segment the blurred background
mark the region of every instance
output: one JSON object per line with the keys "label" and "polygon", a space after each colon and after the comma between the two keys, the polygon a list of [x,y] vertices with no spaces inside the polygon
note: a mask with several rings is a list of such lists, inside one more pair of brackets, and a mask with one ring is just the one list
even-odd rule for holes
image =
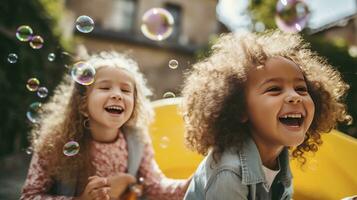
{"label": "blurred background", "polygon": [[[0,199],[18,199],[20,190],[27,172],[28,163],[31,157],[31,151],[28,147],[28,134],[32,126],[36,126],[36,111],[41,103],[46,102],[64,74],[69,72],[81,56],[105,50],[114,50],[127,53],[138,62],[147,79],[149,85],[154,91],[153,100],[180,96],[184,74],[193,63],[209,55],[209,49],[221,33],[244,31],[261,32],[273,28],[279,28],[284,31],[300,34],[310,43],[312,49],[325,58],[342,73],[344,79],[351,87],[346,98],[349,112],[357,121],[357,0],[235,0],[29,0],[1,0],[0,5],[0,164]],[[353,137],[357,137],[357,122],[350,125],[340,125],[337,129]]]}

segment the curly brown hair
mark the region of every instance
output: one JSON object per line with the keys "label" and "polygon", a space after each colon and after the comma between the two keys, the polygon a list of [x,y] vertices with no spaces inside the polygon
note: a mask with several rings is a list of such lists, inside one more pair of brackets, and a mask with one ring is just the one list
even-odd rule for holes
{"label": "curly brown hair", "polygon": [[282,57],[292,60],[300,67],[306,80],[308,91],[312,98],[315,105],[315,113],[312,123],[307,132],[303,143],[292,149],[292,157],[297,159],[303,164],[307,161],[303,153],[310,152],[316,152],[322,143],[321,133],[328,132],[336,126],[337,122],[351,122],[352,118],[347,114],[346,105],[342,102],[349,87],[342,79],[340,73],[314,52],[308,49],[309,45],[305,43],[300,35],[287,33],[277,30],[271,30],[260,34],[248,33],[229,33],[221,36],[213,47],[209,57],[193,65],[193,69],[188,73],[184,84],[182,110],[184,114],[185,128],[185,141],[187,146],[201,154],[206,155],[211,148],[214,152],[215,158],[219,158],[225,150],[233,147],[239,150],[249,135],[248,125],[241,120],[245,110],[244,86],[247,79],[247,73],[250,68],[263,65],[269,58]]}
{"label": "curly brown hair", "polygon": [[[32,136],[31,140],[34,151],[41,158],[48,158],[48,174],[58,180],[64,182],[71,182],[75,179],[79,180],[79,191],[83,190],[88,176],[93,175],[94,171],[90,161],[90,133],[83,125],[86,118],[84,114],[87,110],[87,88],[90,86],[84,86],[74,82],[67,74],[63,79],[62,83],[57,87],[49,102],[42,106],[40,114],[39,126],[35,126],[32,131]],[[142,134],[143,142],[145,140],[149,123],[153,120],[154,114],[148,97],[152,94],[150,90],[146,85],[146,81],[140,71],[136,62],[125,55],[114,52],[102,52],[91,56],[85,61],[92,65],[97,71],[102,67],[115,67],[125,69],[131,73],[135,82],[134,103],[134,107],[133,112],[130,118],[121,128],[132,128],[139,129],[138,133]],[[80,146],[80,151],[78,155],[70,157],[64,155],[63,150],[63,145],[70,141],[77,141]]]}

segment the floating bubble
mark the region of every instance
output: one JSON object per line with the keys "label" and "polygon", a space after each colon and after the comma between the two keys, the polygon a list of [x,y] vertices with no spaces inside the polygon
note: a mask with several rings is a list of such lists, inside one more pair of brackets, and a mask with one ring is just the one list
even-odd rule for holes
{"label": "floating bubble", "polygon": [[276,12],[275,19],[276,23],[279,28],[280,29],[286,32],[290,32],[294,33],[299,32],[306,26],[309,16],[310,12],[307,5],[304,1],[305,0],[279,0],[276,5]]}
{"label": "floating bubble", "polygon": [[38,35],[37,35],[33,37],[32,38],[30,42],[30,46],[34,49],[39,49],[43,47],[43,45],[44,41],[42,37]]}
{"label": "floating bubble", "polygon": [[178,66],[178,61],[173,59],[169,61],[169,67],[172,69],[176,69]]}
{"label": "floating bubble", "polygon": [[261,32],[265,31],[265,26],[263,22],[258,21],[258,22],[255,23],[254,28],[256,32]]}
{"label": "floating bubble", "polygon": [[35,102],[33,103],[29,106],[29,110],[27,111],[26,115],[29,121],[33,123],[38,123],[39,117],[39,112],[42,106],[43,105],[39,102]]}
{"label": "floating bubble", "polygon": [[16,63],[18,59],[18,58],[17,54],[13,53],[10,53],[7,58],[8,62],[12,64]]}
{"label": "floating bubble", "polygon": [[34,91],[38,90],[39,84],[40,86],[40,81],[36,78],[31,78],[29,79],[28,80],[26,86],[28,90],[33,92]]}
{"label": "floating bubble", "polygon": [[144,13],[142,20],[141,30],[144,35],[148,38],[152,40],[160,41],[165,39],[169,37],[172,33],[173,31],[174,19],[172,15],[166,10],[162,8],[152,8]]}
{"label": "floating bubble", "polygon": [[49,53],[48,55],[48,59],[51,63],[52,62],[55,60],[56,56],[54,53]]}
{"label": "floating bubble", "polygon": [[81,16],[79,16],[76,21],[76,26],[77,30],[83,33],[87,33],[91,32],[94,28],[94,23],[93,18],[92,20],[89,16],[83,15]]}
{"label": "floating bubble", "polygon": [[33,152],[33,148],[31,146],[29,147],[25,150],[26,154],[31,155]]}
{"label": "floating bubble", "polygon": [[169,141],[170,141],[168,137],[167,136],[163,136],[160,140],[160,147],[164,149],[168,147],[169,145]]}
{"label": "floating bubble", "polygon": [[163,98],[174,98],[177,96],[172,92],[166,92],[165,94],[164,92]]}
{"label": "floating bubble", "polygon": [[22,25],[17,28],[16,35],[17,39],[24,42],[30,41],[32,37],[33,33],[33,31],[31,27],[26,25]]}
{"label": "floating bubble", "polygon": [[82,85],[89,85],[93,83],[94,81],[95,74],[96,72],[93,66],[86,62],[83,62],[81,61],[74,64],[72,69],[71,70],[71,75],[73,80]]}
{"label": "floating bubble", "polygon": [[67,142],[63,147],[63,151],[64,155],[69,156],[73,156],[77,154],[79,152],[80,148],[79,143],[75,141],[69,141],[71,142]]}
{"label": "floating bubble", "polygon": [[44,98],[47,97],[48,93],[48,89],[45,87],[40,87],[39,89],[38,87],[37,94],[40,98]]}
{"label": "floating bubble", "polygon": [[349,46],[348,52],[350,56],[356,58],[357,56],[357,46],[351,46],[350,48]]}

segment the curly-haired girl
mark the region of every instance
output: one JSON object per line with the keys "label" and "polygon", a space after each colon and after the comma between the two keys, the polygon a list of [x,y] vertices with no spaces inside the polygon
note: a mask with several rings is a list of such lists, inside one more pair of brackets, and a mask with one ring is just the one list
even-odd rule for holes
{"label": "curly-haired girl", "polygon": [[[159,169],[153,157],[153,148],[147,132],[149,123],[153,120],[153,112],[148,97],[151,93],[147,86],[136,62],[124,55],[113,52],[102,52],[91,57],[85,62],[93,66],[96,71],[94,83],[87,86],[79,84],[66,78],[56,90],[50,102],[42,107],[42,116],[40,120],[40,126],[32,131],[32,142],[34,153],[29,169],[27,179],[23,188],[21,199],[110,199],[118,199],[126,188],[135,181],[135,176],[143,182],[144,189],[143,193],[146,197],[156,199],[181,199],[190,181],[184,180],[175,180],[167,179]],[[69,156],[63,152],[64,145],[72,140],[79,144],[80,149],[78,154]],[[73,152],[77,148],[72,148]]]}
{"label": "curly-haired girl", "polygon": [[347,84],[343,82],[339,73],[323,59],[309,50],[307,45],[299,35],[284,33],[280,31],[270,31],[262,34],[245,33],[237,34],[230,33],[222,36],[214,46],[211,56],[204,60],[195,64],[192,71],[187,77],[183,91],[183,108],[186,130],[185,138],[188,146],[192,149],[206,156],[199,166],[192,180],[185,196],[186,200],[213,199],[291,199],[293,190],[291,181],[292,177],[289,166],[289,155],[304,164],[306,152],[316,152],[322,143],[320,133],[330,131],[338,121],[351,121],[350,117],[346,112],[346,106],[341,102],[348,88]]}

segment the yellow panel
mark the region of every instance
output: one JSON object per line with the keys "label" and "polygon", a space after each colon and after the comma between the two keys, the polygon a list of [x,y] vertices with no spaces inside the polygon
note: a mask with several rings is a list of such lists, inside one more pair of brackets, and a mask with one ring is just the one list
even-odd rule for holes
{"label": "yellow panel", "polygon": [[291,163],[294,179],[295,199],[306,199],[310,200],[319,199],[331,200],[349,196],[356,195],[357,191],[357,140],[343,133],[342,133],[335,130],[330,133],[322,135],[323,144],[315,155],[315,156],[308,156],[308,162],[305,167],[300,167],[297,161],[293,160]]}
{"label": "yellow panel", "polygon": [[151,135],[155,152],[155,158],[164,174],[171,178],[187,178],[193,173],[203,157],[189,150],[184,146],[183,127],[183,118],[179,111],[178,105],[181,98],[170,98],[157,101],[153,103],[156,117],[154,123],[151,125],[150,130]]}
{"label": "yellow panel", "polygon": [[[324,134],[322,138],[324,142],[315,156],[308,156],[308,162],[304,167],[300,167],[294,159],[291,164],[294,178],[294,189],[295,191],[294,200],[313,200],[322,199],[326,200],[339,199],[357,194],[357,140],[337,131],[333,131],[328,134]],[[178,107],[182,98],[172,98],[153,102],[156,114],[156,119],[150,128],[155,154],[155,158],[164,174],[171,178],[188,178],[196,169],[203,157],[195,153],[190,151],[184,146],[183,125],[183,119]]]}

